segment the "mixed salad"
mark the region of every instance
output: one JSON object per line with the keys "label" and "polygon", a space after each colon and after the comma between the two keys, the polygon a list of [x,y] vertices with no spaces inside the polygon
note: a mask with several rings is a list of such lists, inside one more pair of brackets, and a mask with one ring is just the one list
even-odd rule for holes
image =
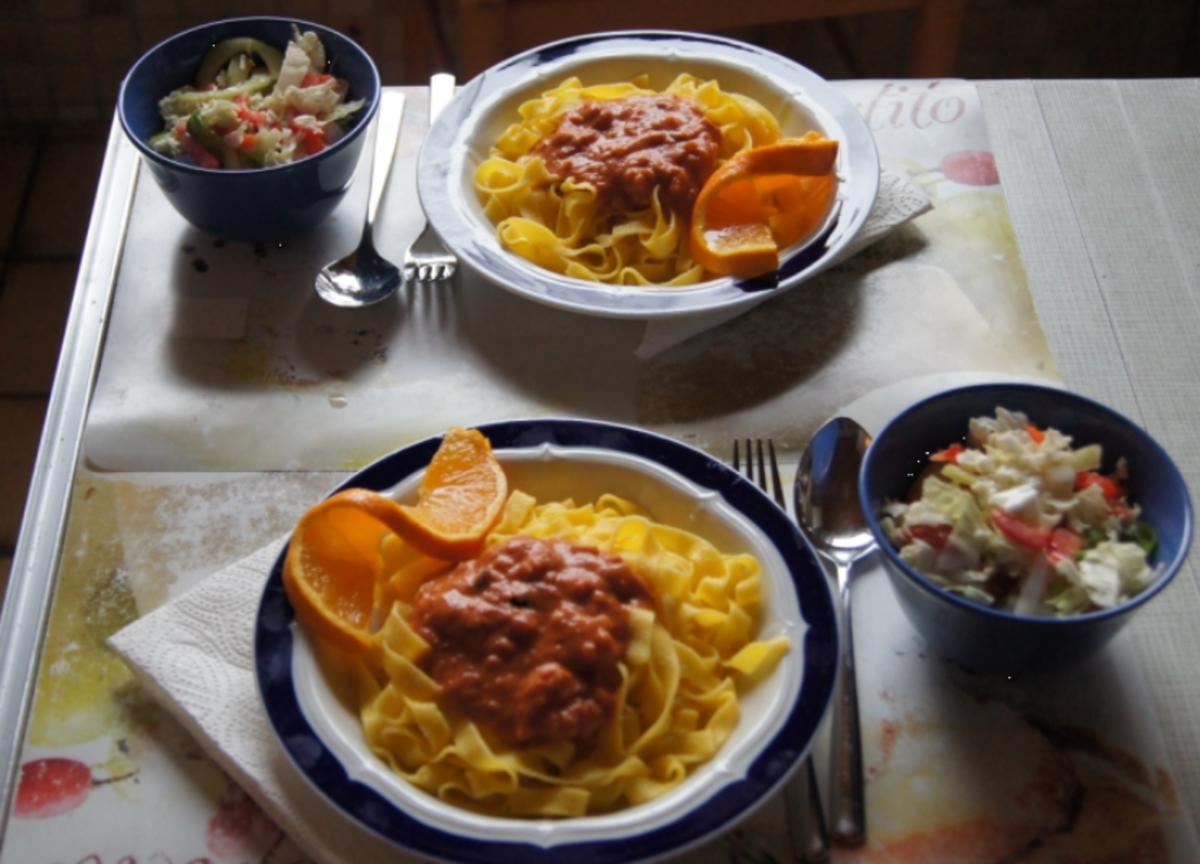
{"label": "mixed salad", "polygon": [[360,100],[346,101],[348,84],[326,72],[325,48],[316,34],[293,27],[294,35],[283,52],[255,38],[232,38],[217,43],[206,55],[192,84],[173,91],[160,101],[159,108],[165,124],[164,130],[151,138],[148,145],[161,154],[206,168],[243,169],[282,165],[319,152],[339,138],[364,103]]}
{"label": "mixed salad", "polygon": [[882,526],[906,562],[948,590],[985,605],[1027,615],[1067,616],[1117,606],[1146,588],[1157,575],[1149,560],[1157,542],[1155,531],[1139,518],[1141,510],[1126,497],[1127,466],[1122,458],[1110,473],[1101,473],[1103,451],[1097,443],[1073,449],[1071,438],[1056,429],[1036,427],[1025,414],[999,407],[994,416],[971,418],[965,443],[955,443],[931,455],[907,502],[887,502]]}

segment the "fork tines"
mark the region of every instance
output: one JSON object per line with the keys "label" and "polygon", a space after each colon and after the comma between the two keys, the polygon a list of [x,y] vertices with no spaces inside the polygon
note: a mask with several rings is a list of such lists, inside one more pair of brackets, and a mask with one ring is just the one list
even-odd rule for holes
{"label": "fork tines", "polygon": [[[765,451],[763,439],[757,438],[752,440],[746,437],[744,443],[735,438],[733,446],[732,468],[741,472],[764,491],[768,491],[768,467],[770,474],[770,493],[778,505],[786,509],[784,494],[774,446],[773,439],[765,439]],[[745,462],[744,470],[741,464],[741,445],[744,446]]]}
{"label": "fork tines", "polygon": [[[827,862],[829,858],[828,828],[826,824],[811,754],[804,758],[803,780],[793,783],[785,793],[789,805],[799,816],[798,831],[793,835],[795,846],[795,860],[807,862]],[[731,466],[764,491],[768,491],[768,469],[770,476],[770,492],[779,508],[787,511],[773,439],[734,439]]]}
{"label": "fork tines", "polygon": [[406,281],[415,282],[432,282],[447,281],[453,277],[456,267],[454,262],[435,262],[433,263],[407,264],[405,268],[405,275]]}

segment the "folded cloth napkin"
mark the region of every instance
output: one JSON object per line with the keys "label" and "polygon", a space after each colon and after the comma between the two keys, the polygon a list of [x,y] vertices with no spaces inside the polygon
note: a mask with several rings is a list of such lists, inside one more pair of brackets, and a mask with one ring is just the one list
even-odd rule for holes
{"label": "folded cloth napkin", "polygon": [[327,803],[290,760],[273,733],[258,692],[254,667],[255,617],[266,579],[287,538],[282,538],[204,580],[178,598],[153,611],[111,636],[108,643],[128,664],[146,690],[182,724],[215,760],[307,855],[320,862],[402,861],[394,846],[358,825]]}
{"label": "folded cloth napkin", "polygon": [[[876,200],[858,235],[841,252],[838,261],[851,257],[906,222],[931,209],[932,205],[928,196],[915,184],[899,173],[885,168],[881,171],[879,188]],[[733,310],[719,310],[712,312],[648,322],[641,342],[635,352],[639,358],[647,359],[719,324],[741,315],[775,296],[771,291],[756,296],[754,302],[742,305]]]}

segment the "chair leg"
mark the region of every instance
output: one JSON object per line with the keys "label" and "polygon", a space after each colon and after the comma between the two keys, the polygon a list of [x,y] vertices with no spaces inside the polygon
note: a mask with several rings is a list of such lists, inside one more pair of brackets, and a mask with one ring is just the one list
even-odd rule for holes
{"label": "chair leg", "polygon": [[916,78],[953,76],[956,66],[965,8],[965,0],[924,0],[919,8],[916,34],[910,66],[910,74]]}

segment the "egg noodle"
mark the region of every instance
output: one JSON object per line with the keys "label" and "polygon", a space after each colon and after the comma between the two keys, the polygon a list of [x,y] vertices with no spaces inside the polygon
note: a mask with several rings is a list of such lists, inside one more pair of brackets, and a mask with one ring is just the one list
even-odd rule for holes
{"label": "egg noodle", "polygon": [[524,492],[514,491],[488,541],[490,547],[517,535],[568,541],[618,555],[646,582],[656,597],[655,609],[630,608],[632,638],[621,666],[622,679],[611,721],[586,753],[567,743],[517,749],[500,744],[474,722],[444,711],[438,704],[439,686],[420,666],[429,646],[406,619],[420,584],[450,564],[425,557],[392,534],[383,543],[389,609],[381,631],[381,670],[361,669],[360,714],[367,742],[399,775],[445,801],[495,815],[567,817],[610,811],[650,800],[679,784],[696,766],[713,757],[739,722],[739,691],[766,676],[788,649],[786,636],[756,642],[763,599],[759,563],[749,554],[726,554],[695,534],[652,521],[636,504],[610,494],[578,507],[572,501],[540,503]]}
{"label": "egg noodle", "polygon": [[[651,208],[632,214],[614,214],[599,205],[595,186],[551,175],[542,158],[532,152],[539,142],[554,131],[562,117],[585,100],[610,100],[655,94],[644,75],[629,81],[586,86],[575,76],[519,107],[520,121],[508,126],[474,176],[477,192],[503,246],[535,264],[570,277],[613,284],[681,286],[701,281],[705,271],[693,261],[688,245],[688,226],[685,220],[660,203],[656,191]],[[661,92],[693,102],[720,131],[720,162],[742,150],[776,142],[782,136],[776,118],[760,103],[744,95],[722,91],[717,82],[682,73]]]}

